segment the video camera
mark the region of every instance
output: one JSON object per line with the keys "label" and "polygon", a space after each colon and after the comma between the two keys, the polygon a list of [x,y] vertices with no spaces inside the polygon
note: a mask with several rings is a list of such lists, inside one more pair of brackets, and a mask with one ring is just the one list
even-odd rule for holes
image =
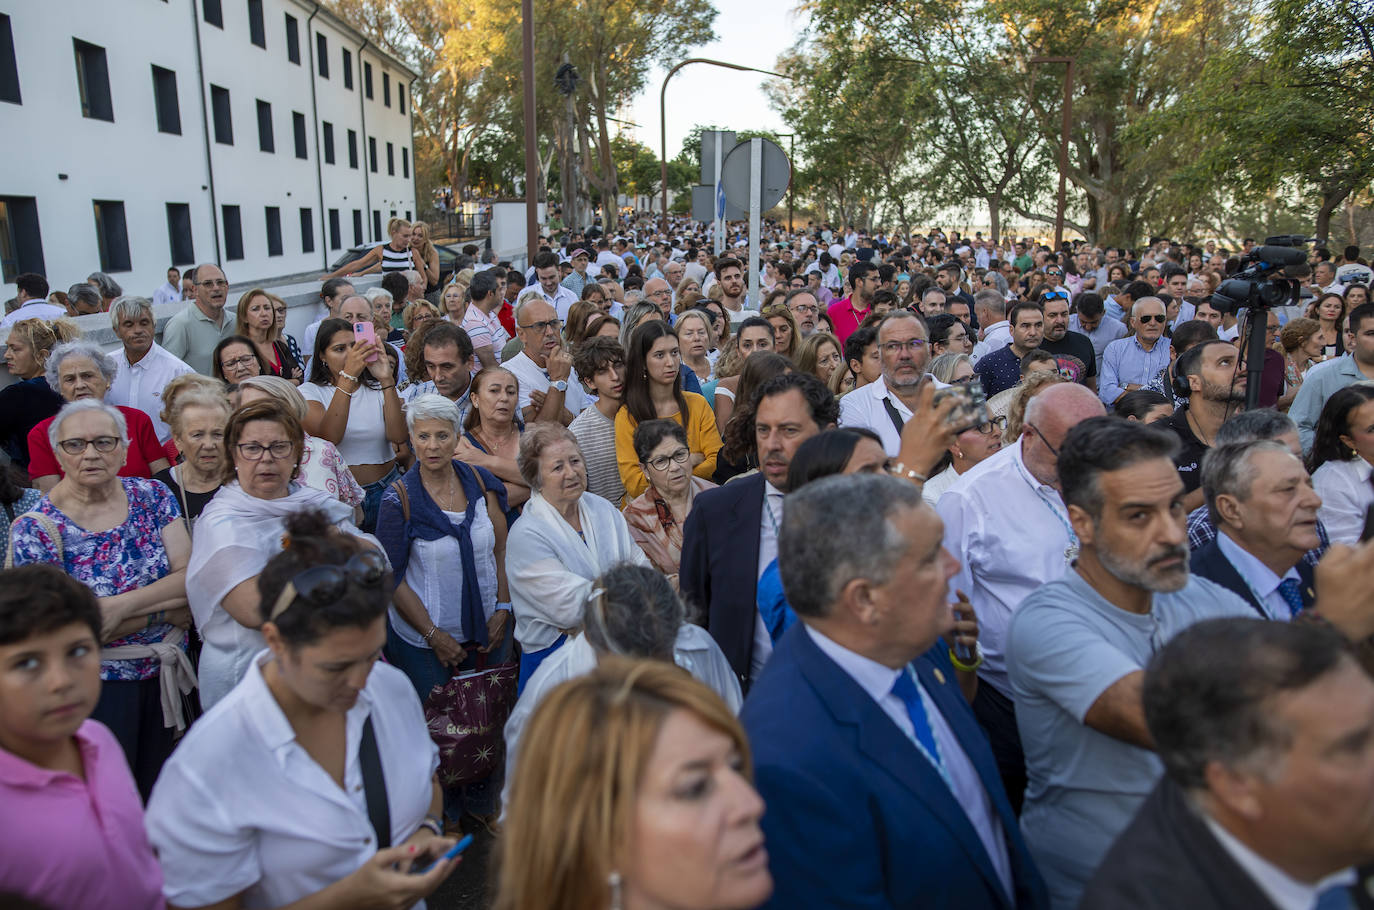
{"label": "video camera", "polygon": [[1211,299],[1212,306],[1224,314],[1235,314],[1242,309],[1260,310],[1281,306],[1298,304],[1301,292],[1301,281],[1280,275],[1285,267],[1304,264],[1307,260],[1307,253],[1299,247],[1314,241],[1301,235],[1281,235],[1265,239],[1267,243],[1254,249],[1242,259],[1242,264],[1248,266],[1220,284]]}

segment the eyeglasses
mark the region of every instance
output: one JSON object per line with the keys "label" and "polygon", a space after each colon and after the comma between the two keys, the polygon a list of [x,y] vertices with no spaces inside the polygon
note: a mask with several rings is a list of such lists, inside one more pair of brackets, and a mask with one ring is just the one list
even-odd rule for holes
{"label": "eyeglasses", "polygon": [[819,312],[819,308],[817,306],[802,304],[800,305],[795,305],[791,307],[794,313],[804,313],[815,314]]}
{"label": "eyeglasses", "polygon": [[211,280],[197,282],[198,286],[205,287],[229,287],[229,282],[224,279],[213,279]]}
{"label": "eyeglasses", "polygon": [[927,340],[918,338],[905,341],[894,341],[881,344],[881,349],[884,354],[890,356],[896,356],[904,350],[909,351],[914,354],[919,351],[927,344]]}
{"label": "eyeglasses", "polygon": [[265,446],[257,442],[237,443],[236,448],[242,457],[250,461],[259,461],[268,453],[274,461],[284,459],[294,452],[294,444],[285,440],[280,440]]}
{"label": "eyeglasses", "polygon": [[114,450],[122,441],[120,437],[114,436],[100,436],[89,439],[81,438],[71,438],[58,441],[58,446],[68,455],[79,455],[85,452],[86,448],[93,445],[98,453],[108,453]]}
{"label": "eyeglasses", "polygon": [[1035,433],[1050,452],[1053,457],[1059,458],[1059,451],[1056,447],[1049,443],[1048,439],[1044,435],[1035,425],[1027,423],[1024,425],[1029,428]]}
{"label": "eyeglasses", "polygon": [[518,325],[517,327],[522,329],[533,330],[539,334],[543,334],[551,329],[556,332],[560,329],[562,322],[558,318],[553,320],[533,322],[526,325]]}
{"label": "eyeglasses", "polygon": [[1167,318],[1165,314],[1146,314],[1135,317],[1139,322],[1146,324],[1153,322],[1162,324],[1166,322]]}
{"label": "eyeglasses", "polygon": [[656,470],[661,471],[666,470],[670,463],[683,464],[687,461],[690,456],[690,451],[684,448],[678,450],[671,455],[662,455],[651,459],[646,463]]}
{"label": "eyeglasses", "polygon": [[1007,418],[1004,416],[998,416],[992,418],[988,421],[978,425],[973,428],[982,435],[987,436],[993,435],[994,431],[1000,431],[1005,430],[1007,423]]}
{"label": "eyeglasses", "polygon": [[340,599],[347,591],[348,582],[352,581],[368,588],[376,588],[382,583],[386,570],[386,564],[381,554],[374,550],[366,550],[355,555],[342,565],[324,565],[306,569],[296,575],[284,588],[276,600],[268,618],[273,621],[299,598],[316,607],[324,606]]}
{"label": "eyeglasses", "polygon": [[255,355],[245,355],[228,360],[221,360],[221,368],[226,371],[234,367],[245,367],[253,363],[256,359]]}

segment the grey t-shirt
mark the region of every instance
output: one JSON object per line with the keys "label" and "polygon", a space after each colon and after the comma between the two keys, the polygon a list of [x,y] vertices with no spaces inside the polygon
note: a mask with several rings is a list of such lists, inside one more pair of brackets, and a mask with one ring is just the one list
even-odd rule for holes
{"label": "grey t-shirt", "polygon": [[1021,818],[1023,833],[1045,879],[1055,908],[1073,908],[1108,847],[1126,826],[1162,774],[1162,765],[1155,754],[1087,727],[1083,718],[1100,695],[1116,681],[1145,667],[1157,651],[1182,629],[1204,619],[1232,616],[1254,618],[1254,612],[1234,593],[1194,575],[1179,593],[1155,594],[1151,612],[1140,616],[1106,602],[1074,569],[1040,588],[1023,601],[1012,617],[1005,651],[1029,782]]}

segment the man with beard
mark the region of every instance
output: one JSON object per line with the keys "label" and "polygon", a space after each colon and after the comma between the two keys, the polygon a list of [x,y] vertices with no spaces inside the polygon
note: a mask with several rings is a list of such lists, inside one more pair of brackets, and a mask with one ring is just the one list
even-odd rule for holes
{"label": "man with beard", "polygon": [[1203,504],[1201,485],[1201,463],[1206,451],[1214,445],[1217,432],[1228,418],[1243,409],[1246,395],[1247,378],[1238,348],[1230,342],[1215,340],[1198,344],[1181,353],[1175,362],[1174,394],[1187,399],[1188,403],[1156,424],[1177,435],[1180,445],[1174,460],[1186,493],[1185,506],[1189,512]]}
{"label": "man with beard", "polygon": [[[803,286],[790,291],[785,298],[785,303],[796,321],[799,334],[803,339],[815,333],[820,309],[819,301],[811,290]],[[798,280],[794,277],[793,281]]]}
{"label": "man with beard", "polygon": [[730,257],[724,257],[716,261],[715,276],[722,289],[721,304],[725,309],[732,325],[739,323],[752,314],[745,310],[757,310],[756,302],[748,301],[746,296],[745,281],[741,260]]}
{"label": "man with beard", "polygon": [[1183,483],[1173,465],[1177,439],[1163,430],[1110,416],[1082,421],[1062,440],[1056,471],[1079,553],[1067,573],[1026,597],[1012,617],[1007,642],[1007,663],[1026,762],[1028,785],[1021,820],[1024,834],[1048,886],[1055,910],[1072,910],[1105,852],[1154,787],[1163,770],[1144,719],[1142,696],[1144,670],[1151,657],[1178,632],[1205,618],[1255,615],[1236,595],[1189,573]]}
{"label": "man with beard", "polygon": [[921,386],[930,358],[926,329],[921,320],[908,310],[896,310],[884,317],[877,328],[877,344],[883,371],[878,379],[847,394],[840,401],[840,426],[865,428],[877,433],[888,456],[896,456],[900,448],[902,428],[916,410]]}
{"label": "man with beard", "polygon": [[1050,290],[1039,299],[1043,307],[1044,328],[1040,348],[1058,356],[1071,356],[1083,363],[1085,368],[1081,383],[1096,391],[1096,355],[1092,341],[1084,334],[1070,330],[1070,305],[1068,295],[1061,290]]}
{"label": "man with beard", "polygon": [[460,421],[465,421],[471,407],[470,397],[472,376],[476,362],[474,348],[469,336],[462,328],[446,322],[439,322],[432,325],[424,335],[422,359],[429,377],[426,381],[409,385],[402,393],[403,402],[407,405],[417,397],[427,394],[439,394],[453,402],[458,409]]}

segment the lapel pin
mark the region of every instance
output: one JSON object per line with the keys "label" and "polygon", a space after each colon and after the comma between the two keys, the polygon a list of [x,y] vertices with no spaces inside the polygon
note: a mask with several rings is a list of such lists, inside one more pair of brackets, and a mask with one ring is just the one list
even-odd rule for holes
{"label": "lapel pin", "polygon": [[933,675],[937,682],[942,685],[945,684],[945,677],[941,670],[938,667],[933,669]]}

